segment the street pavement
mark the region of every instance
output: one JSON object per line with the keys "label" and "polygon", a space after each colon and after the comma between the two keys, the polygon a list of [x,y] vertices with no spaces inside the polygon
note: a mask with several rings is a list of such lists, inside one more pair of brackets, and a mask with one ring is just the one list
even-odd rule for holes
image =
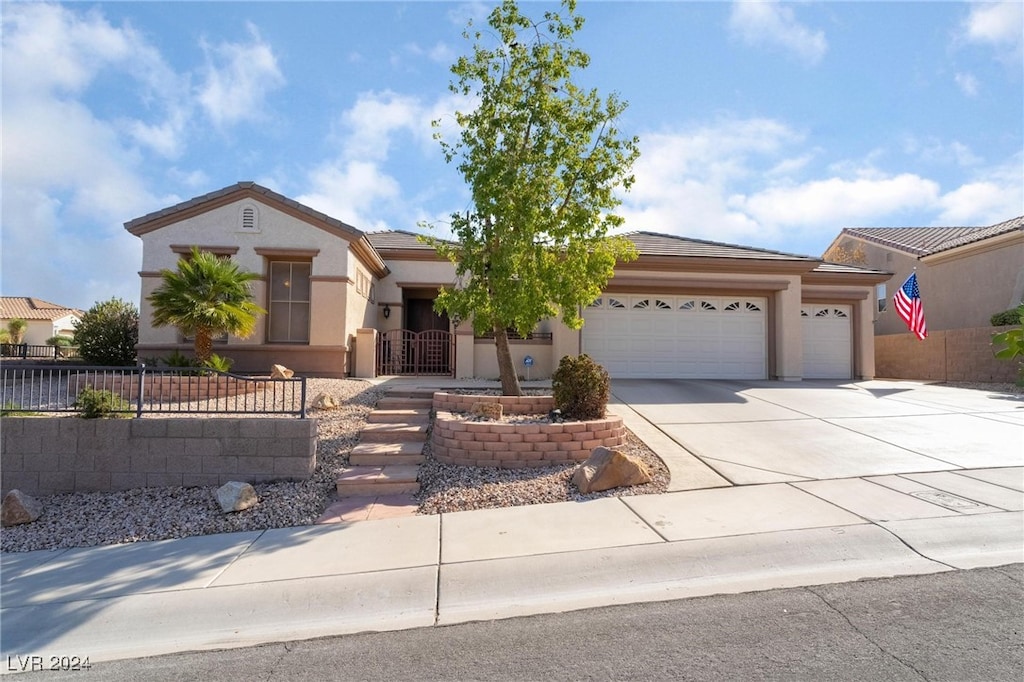
{"label": "street pavement", "polygon": [[10,554],[0,556],[0,661],[24,661],[28,657],[89,657],[92,662],[372,631],[397,630],[615,605],[933,573],[1024,563],[1024,403],[1004,395],[907,382],[805,383],[749,382],[615,382],[610,410],[623,415],[628,426],[666,460],[673,475],[673,490],[662,494],[207,536],[129,545]]}

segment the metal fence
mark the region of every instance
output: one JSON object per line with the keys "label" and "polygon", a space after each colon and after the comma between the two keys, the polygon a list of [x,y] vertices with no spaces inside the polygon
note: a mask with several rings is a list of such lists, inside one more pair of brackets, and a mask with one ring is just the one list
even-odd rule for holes
{"label": "metal fence", "polygon": [[71,346],[41,345],[0,343],[0,357],[9,358],[41,360],[50,359],[57,360],[76,359],[80,357],[77,347]]}
{"label": "metal fence", "polygon": [[2,366],[2,413],[71,413],[81,411],[76,404],[83,390],[108,391],[116,397],[112,411],[141,417],[148,413],[215,414],[283,414],[306,418],[306,379],[302,377],[286,378],[253,377],[193,368],[148,368],[144,365],[120,368],[74,365],[17,364]]}

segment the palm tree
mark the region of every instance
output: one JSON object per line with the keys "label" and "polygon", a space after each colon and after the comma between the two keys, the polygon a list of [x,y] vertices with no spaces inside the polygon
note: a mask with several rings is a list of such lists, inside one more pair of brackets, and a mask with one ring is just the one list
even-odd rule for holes
{"label": "palm tree", "polygon": [[7,325],[7,330],[9,335],[10,343],[15,344],[21,344],[24,336],[25,331],[29,325],[23,318],[12,318]]}
{"label": "palm tree", "polygon": [[251,335],[255,329],[258,317],[267,312],[253,302],[249,282],[259,278],[257,274],[240,270],[237,264],[228,259],[222,259],[209,252],[202,252],[196,247],[192,247],[191,258],[179,260],[176,271],[165,269],[161,271],[162,285],[146,298],[153,306],[153,323],[155,327],[174,326],[186,336],[193,336],[195,354],[198,361],[204,363],[212,356],[214,336],[226,333],[245,338]]}

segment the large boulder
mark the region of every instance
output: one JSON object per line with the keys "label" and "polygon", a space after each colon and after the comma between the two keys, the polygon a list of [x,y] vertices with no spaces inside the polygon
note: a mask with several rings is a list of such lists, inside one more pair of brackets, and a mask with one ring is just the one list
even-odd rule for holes
{"label": "large boulder", "polygon": [[291,379],[294,375],[294,371],[280,364],[273,364],[270,377],[272,379]]}
{"label": "large boulder", "polygon": [[498,402],[485,402],[481,401],[472,403],[470,412],[474,416],[494,420],[501,420],[503,415],[503,406]]}
{"label": "large boulder", "polygon": [[250,483],[231,481],[220,487],[216,492],[217,500],[225,514],[245,510],[257,504],[258,498],[255,489]]}
{"label": "large boulder", "polygon": [[5,496],[0,504],[0,525],[8,527],[32,522],[39,518],[43,510],[42,505],[39,501],[17,489],[13,489]]}
{"label": "large boulder", "polygon": [[312,406],[316,409],[321,409],[325,410],[336,409],[340,406],[336,399],[328,393],[321,393],[313,401]]}
{"label": "large boulder", "polygon": [[589,458],[580,465],[573,476],[573,482],[582,493],[597,492],[619,487],[625,487],[645,484],[651,482],[652,478],[649,471],[643,461],[626,453],[604,447],[597,447],[592,452]]}

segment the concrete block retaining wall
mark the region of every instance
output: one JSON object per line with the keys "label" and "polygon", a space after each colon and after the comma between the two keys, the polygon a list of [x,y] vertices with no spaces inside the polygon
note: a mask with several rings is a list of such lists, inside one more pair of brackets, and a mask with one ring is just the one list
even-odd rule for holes
{"label": "concrete block retaining wall", "polygon": [[602,446],[612,448],[625,444],[625,430],[621,417],[611,416],[598,420],[551,424],[547,423],[508,423],[468,421],[451,413],[468,411],[474,402],[500,402],[505,412],[517,414],[548,414],[554,402],[549,396],[477,396],[439,393],[434,394],[435,417],[431,438],[432,454],[443,463],[470,466],[510,468],[541,467],[582,462],[588,458],[595,447]]}
{"label": "concrete block retaining wall", "polygon": [[3,495],[14,487],[34,496],[68,492],[129,490],[138,487],[219,485],[231,481],[305,480],[315,467],[317,424],[315,419],[262,418],[84,419],[73,417],[4,417],[0,426],[0,480]]}

